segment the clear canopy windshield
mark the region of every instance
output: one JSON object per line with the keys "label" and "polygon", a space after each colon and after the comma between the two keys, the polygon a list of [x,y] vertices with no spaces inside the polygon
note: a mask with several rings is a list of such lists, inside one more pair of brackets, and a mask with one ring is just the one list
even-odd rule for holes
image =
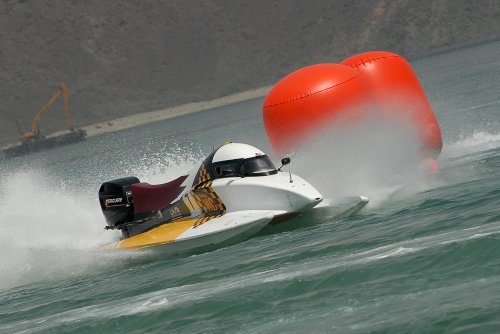
{"label": "clear canopy windshield", "polygon": [[238,159],[223,161],[218,162],[213,164],[214,171],[217,178],[234,177],[259,176],[271,175],[277,173],[277,171],[272,161],[265,155],[244,159]]}
{"label": "clear canopy windshield", "polygon": [[243,160],[239,167],[238,172],[239,176],[260,176],[269,175],[277,173],[276,169],[274,165],[268,156],[265,155]]}

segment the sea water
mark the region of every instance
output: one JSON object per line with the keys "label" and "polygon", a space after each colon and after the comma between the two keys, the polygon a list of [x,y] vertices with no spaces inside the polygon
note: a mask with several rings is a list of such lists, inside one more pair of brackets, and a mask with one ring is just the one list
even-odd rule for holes
{"label": "sea water", "polygon": [[[495,333],[500,331],[500,43],[496,42],[438,55],[412,62],[435,111],[443,132],[444,146],[439,160],[440,172],[431,177],[420,171],[415,142],[400,129],[375,123],[366,124],[342,134],[327,134],[304,152],[295,153],[287,169],[309,180],[328,197],[362,195],[370,197],[370,204],[355,215],[339,222],[324,222],[301,229],[254,237],[244,242],[212,252],[173,259],[150,258],[148,252],[112,253],[98,251],[100,245],[119,239],[116,232],[103,230],[105,224],[96,195],[102,181],[133,175],[148,183],[161,183],[183,174],[214,148],[228,140],[252,144],[272,154],[261,119],[261,98],[88,139],[86,142],[0,162],[0,333],[108,332],[269,333],[337,332],[342,333],[417,333],[428,332]],[[272,156],[277,163],[281,157]]]}

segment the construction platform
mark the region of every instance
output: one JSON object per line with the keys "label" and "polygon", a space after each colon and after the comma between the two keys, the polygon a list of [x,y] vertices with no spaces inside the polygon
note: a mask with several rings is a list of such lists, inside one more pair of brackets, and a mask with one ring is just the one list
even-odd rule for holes
{"label": "construction platform", "polygon": [[0,150],[3,154],[4,158],[11,158],[31,153],[38,152],[57,147],[73,143],[76,143],[84,140],[86,136],[86,132],[81,129],[76,129],[74,130],[68,130],[56,132],[48,135],[42,138],[32,139],[27,139],[19,143],[9,145],[1,148]]}

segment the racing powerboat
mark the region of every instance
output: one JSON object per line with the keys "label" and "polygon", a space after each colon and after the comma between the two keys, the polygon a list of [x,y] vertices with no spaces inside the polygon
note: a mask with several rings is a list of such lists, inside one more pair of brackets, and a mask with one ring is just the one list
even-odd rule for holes
{"label": "racing powerboat", "polygon": [[100,204],[108,225],[106,229],[118,230],[122,231],[122,239],[105,247],[105,249],[133,249],[153,247],[169,253],[183,253],[201,249],[208,250],[239,242],[251,237],[267,227],[285,224],[289,220],[300,215],[307,214],[317,217],[325,217],[340,216],[357,211],[367,203],[367,199],[361,197],[345,198],[337,201],[327,200],[322,203],[323,197],[312,185],[297,175],[282,171],[282,167],[290,162],[290,158],[283,158],[281,167],[276,169],[273,163],[265,153],[253,146],[240,143],[228,143],[216,149],[187,174],[179,177],[167,183],[155,185],[142,182],[136,177],[128,177],[114,180],[103,183],[99,190]]}

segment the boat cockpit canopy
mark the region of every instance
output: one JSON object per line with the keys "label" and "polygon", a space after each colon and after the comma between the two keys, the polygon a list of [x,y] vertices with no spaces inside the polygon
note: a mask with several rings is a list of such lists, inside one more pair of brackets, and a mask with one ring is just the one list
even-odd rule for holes
{"label": "boat cockpit canopy", "polygon": [[216,177],[216,178],[237,177],[241,177],[264,176],[278,173],[273,163],[267,155],[261,155],[249,158],[221,161],[213,163],[213,167]]}

